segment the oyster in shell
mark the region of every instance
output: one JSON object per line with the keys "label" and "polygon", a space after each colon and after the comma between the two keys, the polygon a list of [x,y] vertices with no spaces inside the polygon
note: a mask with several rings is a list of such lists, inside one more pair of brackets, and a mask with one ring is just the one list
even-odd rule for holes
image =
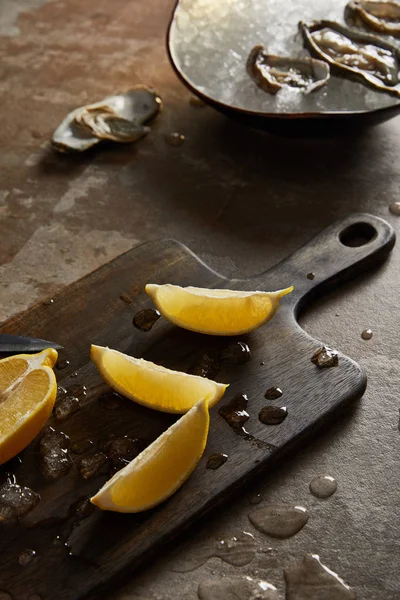
{"label": "oyster in shell", "polygon": [[399,81],[400,50],[392,44],[378,37],[346,27],[335,22],[323,20],[309,24],[300,21],[299,26],[304,38],[305,44],[313,55],[324,60],[329,63],[333,72],[358,80],[378,90],[400,96],[400,89],[396,87]]}
{"label": "oyster in shell", "polygon": [[104,140],[109,140],[124,143],[137,141],[151,130],[143,124],[154,118],[162,106],[161,100],[154,90],[143,86],[138,86],[125,93],[110,96],[99,102],[75,109],[64,119],[54,133],[51,141],[54,147],[61,152],[67,152],[76,151],[81,152],[90,148]]}
{"label": "oyster in shell", "polygon": [[358,26],[363,25],[369,29],[396,37],[400,37],[400,3],[392,1],[351,0],[347,5],[345,11],[346,20],[350,23]]}
{"label": "oyster in shell", "polygon": [[247,71],[250,76],[260,88],[269,93],[275,94],[284,86],[296,87],[306,93],[310,93],[320,88],[327,83],[330,75],[330,70],[329,65],[325,62],[311,58],[294,58],[271,55],[265,52],[263,45],[257,45],[251,51],[246,64]]}

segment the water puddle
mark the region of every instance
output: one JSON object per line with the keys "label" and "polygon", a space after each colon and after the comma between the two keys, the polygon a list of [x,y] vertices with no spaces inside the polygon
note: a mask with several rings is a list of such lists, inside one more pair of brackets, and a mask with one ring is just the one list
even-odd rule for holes
{"label": "water puddle", "polygon": [[211,579],[202,581],[199,585],[197,594],[200,600],[279,600],[279,596],[277,590],[272,584],[260,579],[254,579],[248,576],[240,577],[228,576],[222,579]]}
{"label": "water puddle", "polygon": [[260,531],[274,538],[285,539],[291,537],[300,531],[308,521],[309,515],[306,509],[300,506],[274,505],[269,505],[255,510],[250,513],[248,517],[252,524]]}
{"label": "water puddle", "polygon": [[244,364],[248,362],[251,358],[251,352],[249,347],[246,343],[242,342],[233,342],[223,349],[221,355],[221,360],[224,365],[229,366],[236,366]]}
{"label": "water puddle", "polygon": [[253,535],[247,532],[241,532],[229,538],[214,541],[209,544],[193,548],[183,559],[179,561],[179,565],[172,570],[183,573],[193,571],[205,563],[212,557],[216,557],[233,566],[240,567],[249,564],[254,558],[256,554],[256,542]]}
{"label": "water puddle", "polygon": [[285,569],[284,572],[286,583],[286,600],[355,600],[356,595],[344,581],[335,573],[321,563],[318,555],[307,555],[302,562],[290,568]]}
{"label": "water puddle", "polygon": [[207,353],[203,353],[200,358],[196,358],[190,367],[188,371],[190,374],[207,378],[209,379],[213,379],[217,376],[220,369],[220,362],[218,358]]}

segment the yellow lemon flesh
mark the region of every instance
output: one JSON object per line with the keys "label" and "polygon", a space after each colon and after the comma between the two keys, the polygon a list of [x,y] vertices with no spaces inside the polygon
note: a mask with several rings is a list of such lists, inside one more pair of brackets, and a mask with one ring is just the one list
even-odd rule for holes
{"label": "yellow lemon flesh", "polygon": [[53,368],[58,357],[56,349],[47,349],[39,353],[31,355],[25,354],[13,356],[0,360],[0,464],[6,462],[25,448],[37,435],[48,419],[53,408],[57,393],[57,385]]}
{"label": "yellow lemon flesh", "polygon": [[96,365],[103,378],[114,390],[144,406],[164,412],[183,414],[189,410],[202,398],[207,399],[209,406],[215,405],[222,396],[228,386],[205,378],[171,370],[142,359],[138,359],[108,348],[91,345],[91,359]]}
{"label": "yellow lemon flesh", "polygon": [[90,501],[101,509],[122,512],[140,512],[154,507],[169,497],[182,485],[192,472],[199,461],[205,449],[209,426],[209,416],[207,400],[203,399],[167,430],[139,455],[109,480]]}
{"label": "yellow lemon flesh", "polygon": [[293,287],[273,292],[245,292],[222,289],[211,289],[191,287],[183,287],[167,284],[163,285],[147,284],[145,289],[159,311],[166,319],[178,326],[189,330],[205,334],[227,336],[244,334],[259,328],[274,316],[278,308],[280,299],[292,291]]}

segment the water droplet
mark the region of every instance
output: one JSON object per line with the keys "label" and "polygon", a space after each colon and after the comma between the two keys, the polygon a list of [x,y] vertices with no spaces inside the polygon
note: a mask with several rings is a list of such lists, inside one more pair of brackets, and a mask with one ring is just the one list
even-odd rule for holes
{"label": "water droplet", "polygon": [[337,484],[336,480],[332,477],[328,475],[322,476],[317,476],[313,478],[309,485],[310,490],[313,495],[319,498],[328,498],[336,492],[337,488]]}
{"label": "water droplet", "polygon": [[245,430],[244,425],[250,417],[249,413],[246,410],[248,403],[248,397],[244,394],[239,393],[227,404],[222,406],[219,410],[219,414],[223,417],[238,435],[248,435],[247,431]]}
{"label": "water droplet", "polygon": [[206,105],[206,103],[200,98],[196,96],[191,96],[189,100],[190,105],[191,105],[198,108],[204,108]]}
{"label": "water droplet", "polygon": [[229,577],[218,579],[210,579],[200,582],[198,589],[198,598],[201,600],[231,600],[235,599],[252,600],[279,600],[279,596],[275,587],[271,584],[263,580],[253,578],[249,576],[237,577],[239,576],[227,576]]}
{"label": "water droplet", "polygon": [[55,411],[55,417],[57,421],[62,421],[72,414],[76,413],[80,408],[80,402],[78,398],[74,396],[67,396],[56,406]]}
{"label": "water droplet", "polygon": [[71,450],[73,453],[79,455],[84,453],[90,450],[94,446],[94,442],[92,440],[88,439],[84,439],[82,440],[77,442],[72,445]]}
{"label": "water droplet", "polygon": [[309,272],[307,275],[307,279],[312,280],[315,278],[315,274],[313,272]]}
{"label": "water droplet", "polygon": [[121,293],[120,296],[119,296],[122,301],[128,304],[131,304],[132,302],[132,300],[130,296],[126,293]]}
{"label": "water droplet", "polygon": [[337,367],[338,365],[338,353],[334,350],[333,350],[326,346],[322,346],[312,355],[311,362],[320,368],[324,368]]}
{"label": "water droplet", "polygon": [[108,460],[106,455],[100,452],[95,454],[87,455],[81,459],[79,467],[79,471],[81,475],[84,479],[89,479],[93,477],[104,473],[106,471],[102,468],[107,464]]}
{"label": "water droplet", "polygon": [[265,364],[264,360],[263,362],[262,360],[260,363],[260,366],[264,366]]}
{"label": "water droplet", "polygon": [[50,306],[54,304],[54,299],[51,298],[46,300],[41,303],[46,306]]}
{"label": "water droplet", "polygon": [[389,207],[390,212],[395,215],[399,216],[400,214],[400,202],[393,202]]}
{"label": "water droplet", "polygon": [[70,365],[70,361],[66,359],[59,359],[56,364],[57,369],[61,370],[64,369]]}
{"label": "water droplet", "polygon": [[372,330],[370,329],[365,329],[367,330],[363,330],[361,334],[361,338],[364,340],[369,340],[372,338],[373,334]]}
{"label": "water droplet", "polygon": [[250,504],[255,505],[257,505],[261,503],[262,499],[262,495],[261,494],[257,494],[250,498]]}
{"label": "water droplet", "polygon": [[40,495],[35,492],[31,489],[18,484],[14,475],[8,475],[5,483],[0,488],[0,522],[13,521],[33,510],[40,501]]}
{"label": "water droplet", "polygon": [[71,379],[72,378],[76,378],[78,376],[78,372],[76,371],[70,374]]}
{"label": "water droplet", "polygon": [[263,424],[270,425],[277,425],[283,422],[286,418],[288,414],[286,407],[265,406],[261,410],[259,414],[259,419]]}
{"label": "water droplet", "polygon": [[206,463],[206,468],[208,469],[215,470],[222,466],[228,459],[228,455],[227,454],[219,453],[221,454],[216,453],[209,456]]}
{"label": "water droplet", "polygon": [[123,398],[118,393],[114,392],[108,392],[99,397],[99,401],[100,405],[107,410],[117,410],[122,406],[123,402]]}
{"label": "water droplet", "polygon": [[31,549],[27,549],[25,550],[19,554],[18,559],[18,563],[22,566],[26,566],[31,563],[34,559],[36,555],[36,551]]}
{"label": "water droplet", "polygon": [[140,311],[134,316],[133,321],[133,325],[138,329],[144,332],[149,332],[161,316],[158,310],[152,309],[145,309]]}
{"label": "water droplet", "polygon": [[284,572],[286,583],[286,600],[356,600],[356,594],[350,588],[337,574],[321,563],[318,555],[306,555],[303,561],[292,567],[285,569]]}
{"label": "water droplet", "polygon": [[57,394],[59,395],[63,395],[67,394],[67,389],[62,386],[58,386],[57,390]]}
{"label": "water droplet", "polygon": [[269,505],[255,510],[249,514],[249,519],[255,527],[264,533],[274,538],[285,539],[294,535],[302,529],[309,519],[309,515],[306,509],[300,506],[274,505]]}
{"label": "water droplet", "polygon": [[278,387],[271,387],[266,390],[265,395],[264,395],[266,399],[271,400],[279,399],[283,394],[283,391]]}
{"label": "water droplet", "polygon": [[166,143],[171,146],[176,147],[178,147],[184,144],[185,140],[185,135],[182,134],[177,132],[173,132],[166,134],[164,138]]}
{"label": "water droplet", "polygon": [[235,342],[230,344],[223,350],[221,355],[221,359],[224,364],[228,366],[235,366],[244,364],[251,359],[251,352],[249,347],[246,343],[242,342]]}
{"label": "water droplet", "polygon": [[189,373],[197,376],[204,377],[210,379],[214,379],[217,375],[219,371],[220,367],[220,363],[218,359],[214,356],[204,353],[200,358],[196,358],[190,367],[188,371]]}
{"label": "water droplet", "polygon": [[70,439],[65,433],[56,431],[50,426],[41,439],[39,445],[40,467],[41,471],[46,478],[52,479],[56,479],[67,474],[72,466],[72,461],[69,455],[68,451],[70,447]]}
{"label": "water droplet", "polygon": [[233,566],[240,567],[248,564],[252,561],[256,554],[256,544],[253,534],[246,532],[241,532],[228,538],[217,540],[213,542],[198,546],[186,554],[180,562],[178,566],[172,570],[182,573],[192,571],[196,569],[207,561],[210,557],[217,557]]}

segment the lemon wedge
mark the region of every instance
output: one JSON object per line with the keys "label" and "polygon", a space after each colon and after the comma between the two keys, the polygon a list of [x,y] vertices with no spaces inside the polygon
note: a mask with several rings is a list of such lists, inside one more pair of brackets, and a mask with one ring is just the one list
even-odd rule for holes
{"label": "lemon wedge", "polygon": [[147,284],[145,290],[152,299],[159,312],[169,321],[185,329],[205,334],[227,336],[244,334],[259,328],[274,316],[278,308],[280,299],[292,291],[293,287],[273,292],[246,292],[223,289],[211,289],[192,287],[183,287],[167,284],[163,285]]}
{"label": "lemon wedge", "polygon": [[50,348],[34,355],[24,354],[16,355],[0,360],[0,464],[6,462],[25,448],[37,435],[48,419],[53,408],[57,393],[57,385],[53,368],[58,357],[57,351]]}
{"label": "lemon wedge", "polygon": [[206,444],[209,426],[208,401],[204,399],[200,401],[141,453],[107,482],[91,500],[93,504],[104,510],[129,513],[140,512],[151,508],[162,502],[179,489],[192,472],[203,454]]}
{"label": "lemon wedge", "polygon": [[138,359],[105,347],[91,345],[91,359],[96,365],[103,378],[114,390],[144,406],[164,412],[182,414],[191,409],[202,398],[207,399],[210,407],[214,406],[223,395],[228,385],[215,382],[206,378],[168,369],[143,359]]}

